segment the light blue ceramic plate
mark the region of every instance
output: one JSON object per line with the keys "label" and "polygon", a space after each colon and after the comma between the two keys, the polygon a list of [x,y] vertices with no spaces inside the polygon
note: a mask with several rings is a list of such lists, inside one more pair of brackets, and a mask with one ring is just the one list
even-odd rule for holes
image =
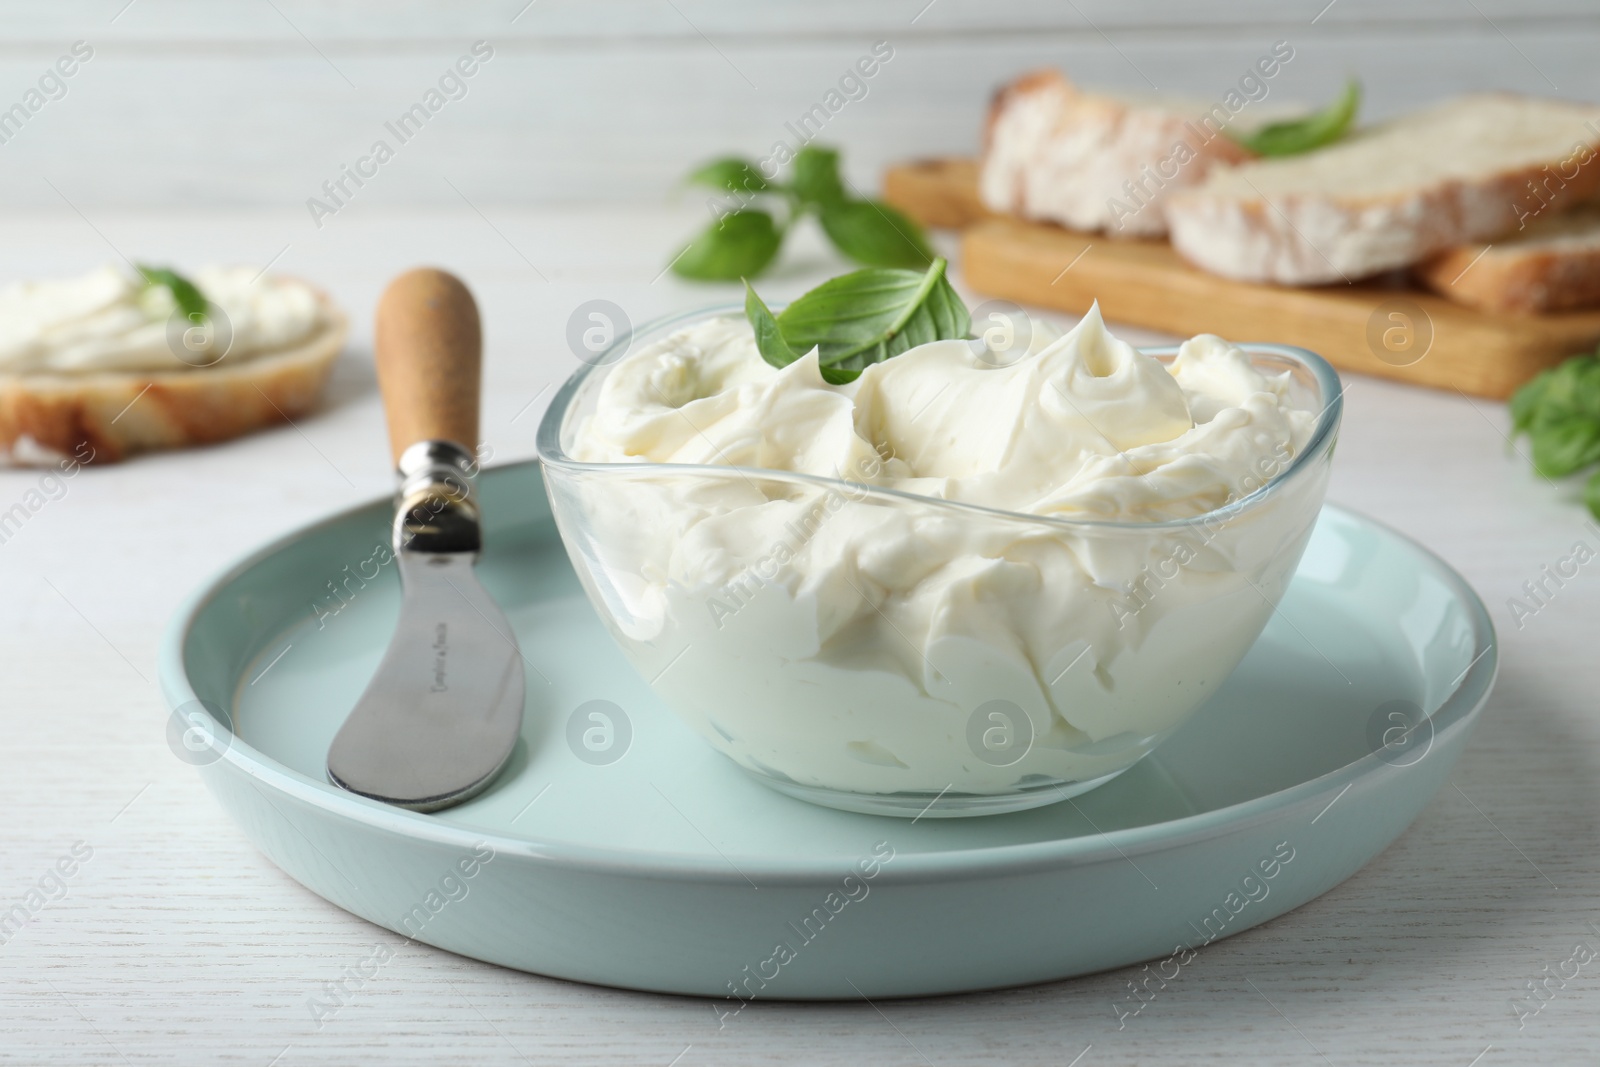
{"label": "light blue ceramic plate", "polygon": [[479,571],[516,628],[529,665],[527,718],[517,754],[497,784],[475,801],[435,816],[396,810],[336,790],[323,779],[326,748],[378,662],[397,616],[398,586],[386,553],[390,502],[373,502],[254,553],[197,594],[172,623],[161,658],[162,685],[175,711],[170,737],[253,841],[290,875],[337,905],[396,932],[479,959],[554,976],[641,989],[746,999],[904,996],[980,989],[1076,975],[1182,953],[1271,919],[1336,886],[1396,838],[1446,779],[1488,694],[1497,666],[1493,630],[1477,596],[1445,563],[1395,533],[1335,507],[1326,509],[1283,606],[1242,666],[1202,711],[1149,758],[1108,785],[1073,801],[1018,814],[952,820],[880,818],[814,807],[757,785],[679,724],[628,666],[591,611],[554,530],[537,466],[491,469],[482,480],[488,547]]}

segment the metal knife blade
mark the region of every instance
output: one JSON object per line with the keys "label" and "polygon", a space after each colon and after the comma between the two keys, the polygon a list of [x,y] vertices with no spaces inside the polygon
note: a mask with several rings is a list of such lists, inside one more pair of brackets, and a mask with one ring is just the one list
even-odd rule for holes
{"label": "metal knife blade", "polygon": [[404,598],[397,629],[375,675],[331,745],[327,769],[334,783],[350,791],[418,811],[437,810],[473,797],[491,782],[511,753],[520,732],[524,701],[524,671],[520,651],[504,614],[475,575],[470,554],[425,554],[403,551],[397,557]]}

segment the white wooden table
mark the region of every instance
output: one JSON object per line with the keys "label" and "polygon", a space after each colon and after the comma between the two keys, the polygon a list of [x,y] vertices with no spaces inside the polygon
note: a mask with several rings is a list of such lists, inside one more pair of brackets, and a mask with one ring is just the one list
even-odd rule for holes
{"label": "white wooden table", "polygon": [[[1483,1064],[1591,1062],[1600,1043],[1600,958],[1541,988],[1542,1010],[1518,1023],[1528,983],[1558,973],[1578,942],[1600,945],[1600,562],[1588,566],[1519,630],[1505,602],[1578,540],[1600,541],[1569,492],[1540,483],[1507,445],[1502,406],[1362,379],[1351,381],[1331,497],[1415,536],[1465,572],[1489,604],[1502,638],[1502,679],[1463,763],[1413,828],[1367,869],[1295,914],[1210,947],[1120,1032],[1114,1007],[1133,971],[969,997],[883,1004],[755,1005],[719,1031],[713,1002],[600,989],[511,972],[411,944],[338,910],[284,876],[248,844],[165,742],[166,711],[152,682],[159,635],[176,603],[198,583],[253,545],[345,505],[389,492],[389,465],[370,365],[370,309],[387,276],[423,261],[456,269],[476,288],[487,324],[486,435],[496,462],[526,457],[551,388],[576,365],[563,337],[568,314],[585,299],[609,298],[638,321],[734,296],[656,277],[676,241],[702,218],[693,204],[680,209],[398,214],[356,208],[313,232],[298,210],[210,215],[51,211],[5,218],[0,280],[80,269],[119,251],[154,262],[267,261],[326,285],[351,312],[357,328],[322,410],[298,423],[223,446],[82,471],[0,546],[0,914],[43,881],[55,897],[0,946],[0,1063],[437,1064],[441,1063],[854,1064],[1266,1062]],[[400,956],[319,1028],[307,1003],[383,943]],[[819,247],[802,243],[765,287],[782,299],[840,268]],[[0,470],[0,512],[41,485],[38,472]],[[57,885],[47,873],[78,844],[93,854]]]}

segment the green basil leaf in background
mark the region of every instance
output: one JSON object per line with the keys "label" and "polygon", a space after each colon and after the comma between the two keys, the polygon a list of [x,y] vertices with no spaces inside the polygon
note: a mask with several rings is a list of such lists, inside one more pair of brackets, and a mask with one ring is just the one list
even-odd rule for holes
{"label": "green basil leaf in background", "polygon": [[794,362],[801,355],[789,347],[782,334],[776,318],[746,279],[745,315],[753,328],[758,349],[764,360],[774,367],[783,368]]}
{"label": "green basil leaf in background", "polygon": [[1587,355],[1570,358],[1555,368],[1543,372],[1518,390],[1510,404],[1514,436],[1527,434],[1532,445],[1532,460],[1537,471],[1549,479],[1571,474],[1600,461],[1600,357]]}
{"label": "green basil leaf in background", "polygon": [[920,227],[893,207],[870,201],[851,201],[822,207],[818,219],[831,242],[847,256],[867,266],[925,270],[935,257]]}
{"label": "green basil leaf in background", "polygon": [[1347,84],[1340,97],[1326,108],[1301,119],[1269,124],[1252,133],[1235,136],[1235,140],[1244,147],[1262,156],[1287,156],[1306,152],[1332,143],[1342,137],[1352,124],[1360,105],[1361,89],[1359,82],[1352,79]]}
{"label": "green basil leaf in background", "polygon": [[867,367],[919,345],[937,340],[967,338],[971,325],[968,311],[946,277],[947,262],[939,257],[924,271],[870,268],[831,279],[792,302],[776,319],[784,341],[793,351],[804,353],[819,348],[819,362],[824,379],[837,385],[852,381]]}
{"label": "green basil leaf in background", "polygon": [[755,165],[746,160],[732,157],[726,157],[709,162],[696,169],[685,179],[686,183],[703,185],[722,190],[736,192],[759,192],[769,190],[769,184],[760,174]]}
{"label": "green basil leaf in background", "polygon": [[1587,481],[1584,492],[1584,502],[1593,516],[1600,519],[1600,471],[1596,471]]}
{"label": "green basil leaf in background", "polygon": [[1600,422],[1574,417],[1541,425],[1532,435],[1532,460],[1537,471],[1549,479],[1571,474],[1600,461]]}
{"label": "green basil leaf in background", "polygon": [[735,212],[714,223],[690,244],[671,265],[673,272],[684,278],[706,281],[728,281],[758,275],[776,256],[782,241],[782,235],[771,215],[762,211],[749,210]]}
{"label": "green basil leaf in background", "polygon": [[839,171],[839,154],[836,150],[807,145],[800,150],[795,157],[789,187],[803,202],[821,207],[842,203],[848,199]]}
{"label": "green basil leaf in background", "polygon": [[191,321],[203,321],[208,315],[208,302],[199,289],[190,281],[169,268],[160,268],[136,263],[136,268],[147,286],[162,286],[169,290],[175,303],[184,316]]}
{"label": "green basil leaf in background", "polygon": [[1552,368],[1541,372],[1516,390],[1510,401],[1509,408],[1512,419],[1512,432],[1514,437],[1530,432],[1542,405],[1545,390],[1556,373],[1556,369]]}
{"label": "green basil leaf in background", "polygon": [[1536,425],[1542,420],[1558,421],[1574,417],[1600,422],[1600,358],[1590,355],[1569,359],[1554,369],[1539,395],[1539,410],[1535,418]]}

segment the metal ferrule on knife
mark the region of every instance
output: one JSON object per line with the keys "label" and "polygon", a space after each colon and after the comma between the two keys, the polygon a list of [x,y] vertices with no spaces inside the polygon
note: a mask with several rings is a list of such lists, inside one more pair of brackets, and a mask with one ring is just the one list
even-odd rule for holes
{"label": "metal ferrule on knife", "polygon": [[424,440],[408,446],[398,460],[399,489],[393,536],[395,552],[430,555],[467,553],[475,555],[481,550],[480,518],[475,489],[476,457],[461,445],[450,440]]}

